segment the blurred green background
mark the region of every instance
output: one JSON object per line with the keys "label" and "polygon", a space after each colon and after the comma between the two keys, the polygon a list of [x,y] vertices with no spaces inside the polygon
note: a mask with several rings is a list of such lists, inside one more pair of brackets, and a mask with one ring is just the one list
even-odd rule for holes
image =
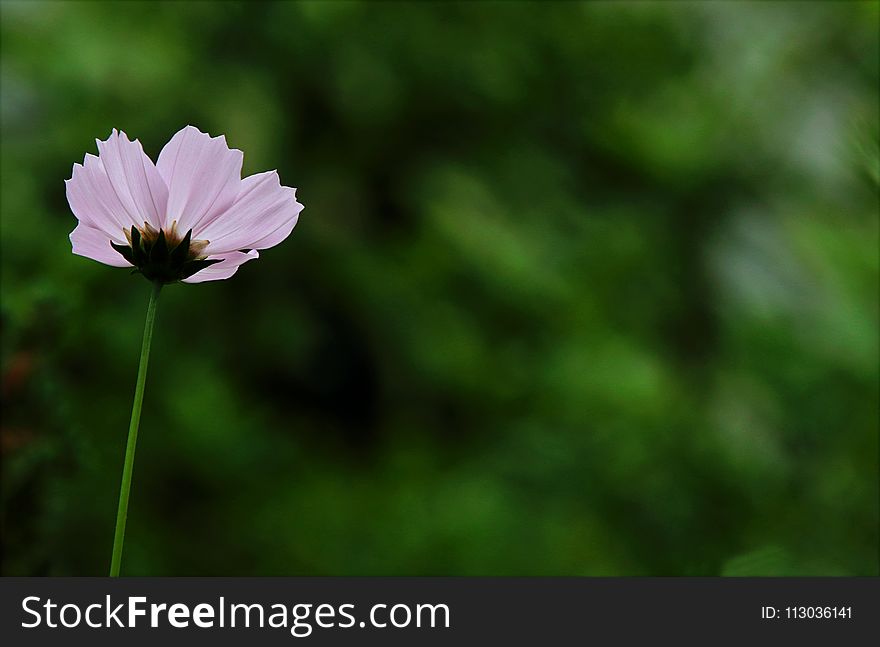
{"label": "blurred green background", "polygon": [[309,3],[2,3],[2,569],[5,575],[103,575],[108,569],[120,474],[149,286],[142,278],[71,254],[67,235],[75,226],[62,181],[114,126],[141,140],[153,159],[174,132],[191,123],[245,151],[245,174],[276,168],[306,207],[292,236],[225,282],[168,287],[162,294],[137,454],[123,572],[132,575],[432,574],[711,575],[878,575],[878,3]]}

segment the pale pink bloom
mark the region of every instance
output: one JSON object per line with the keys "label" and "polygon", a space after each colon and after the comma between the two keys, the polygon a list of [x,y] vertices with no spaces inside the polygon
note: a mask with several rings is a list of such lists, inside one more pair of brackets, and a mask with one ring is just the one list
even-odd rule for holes
{"label": "pale pink bloom", "polygon": [[295,198],[296,189],[282,186],[275,170],[241,178],[243,152],[228,147],[224,136],[212,137],[189,125],[175,134],[162,150],[155,165],[145,153],[138,139],[130,141],[125,133],[114,129],[107,141],[97,141],[99,155],[86,154],[83,164],[74,164],[72,178],[66,181],[67,200],[79,223],[70,235],[73,253],[117,267],[135,267],[149,279],[162,282],[182,281],[193,283],[230,278],[242,264],[259,256],[258,250],[269,248],[283,241],[292,231],[303,207]]}

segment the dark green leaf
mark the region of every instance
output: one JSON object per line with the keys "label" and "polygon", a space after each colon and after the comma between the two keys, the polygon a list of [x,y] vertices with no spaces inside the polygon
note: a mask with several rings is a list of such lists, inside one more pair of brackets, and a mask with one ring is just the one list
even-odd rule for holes
{"label": "dark green leaf", "polygon": [[147,257],[143,249],[141,236],[139,231],[135,226],[131,226],[131,233],[132,245],[131,245],[133,260],[133,264],[140,267],[146,263]]}
{"label": "dark green leaf", "polygon": [[175,247],[171,253],[171,264],[176,267],[184,264],[188,256],[192,232],[191,228],[186,234],[181,242]]}
{"label": "dark green leaf", "polygon": [[160,230],[159,234],[150,251],[149,258],[151,264],[157,265],[166,263],[169,257],[169,252],[165,235],[164,230]]}
{"label": "dark green leaf", "polygon": [[221,261],[223,259],[203,259],[201,260],[190,261],[184,264],[183,268],[180,274],[180,278],[181,280],[189,277],[207,267]]}
{"label": "dark green leaf", "polygon": [[133,258],[132,251],[130,247],[126,245],[117,244],[110,241],[110,244],[113,249],[123,256],[124,259],[130,263],[134,264]]}

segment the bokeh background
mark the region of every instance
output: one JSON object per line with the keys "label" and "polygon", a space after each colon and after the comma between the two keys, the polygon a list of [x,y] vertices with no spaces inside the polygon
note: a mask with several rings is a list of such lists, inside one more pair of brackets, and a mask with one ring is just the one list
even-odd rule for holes
{"label": "bokeh background", "polygon": [[163,291],[141,426],[123,571],[133,575],[463,574],[678,575],[878,575],[878,2],[536,3],[125,3],[4,2],[2,6],[2,572],[7,575],[101,575],[107,572],[123,455],[149,286],[142,278],[72,255],[67,237],[76,222],[66,203],[63,179],[115,126],[140,139],[152,157],[181,126],[193,124],[245,151],[246,174],[276,168],[306,206],[292,237],[225,281]]}

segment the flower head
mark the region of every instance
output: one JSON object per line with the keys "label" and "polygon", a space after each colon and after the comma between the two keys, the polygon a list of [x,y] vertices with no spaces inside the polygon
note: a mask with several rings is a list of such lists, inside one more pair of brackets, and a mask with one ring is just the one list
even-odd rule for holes
{"label": "flower head", "polygon": [[296,189],[281,186],[276,170],[241,178],[243,152],[228,148],[224,136],[212,137],[189,125],[175,134],[162,150],[155,165],[145,153],[138,139],[130,141],[125,133],[114,129],[107,141],[97,141],[99,156],[86,154],[83,164],[74,164],[71,179],[65,181],[68,202],[79,223],[70,235],[73,253],[119,267],[132,266],[151,281],[195,283],[230,278],[242,263],[259,257],[258,250],[275,246],[290,234],[303,207],[295,198]]}

